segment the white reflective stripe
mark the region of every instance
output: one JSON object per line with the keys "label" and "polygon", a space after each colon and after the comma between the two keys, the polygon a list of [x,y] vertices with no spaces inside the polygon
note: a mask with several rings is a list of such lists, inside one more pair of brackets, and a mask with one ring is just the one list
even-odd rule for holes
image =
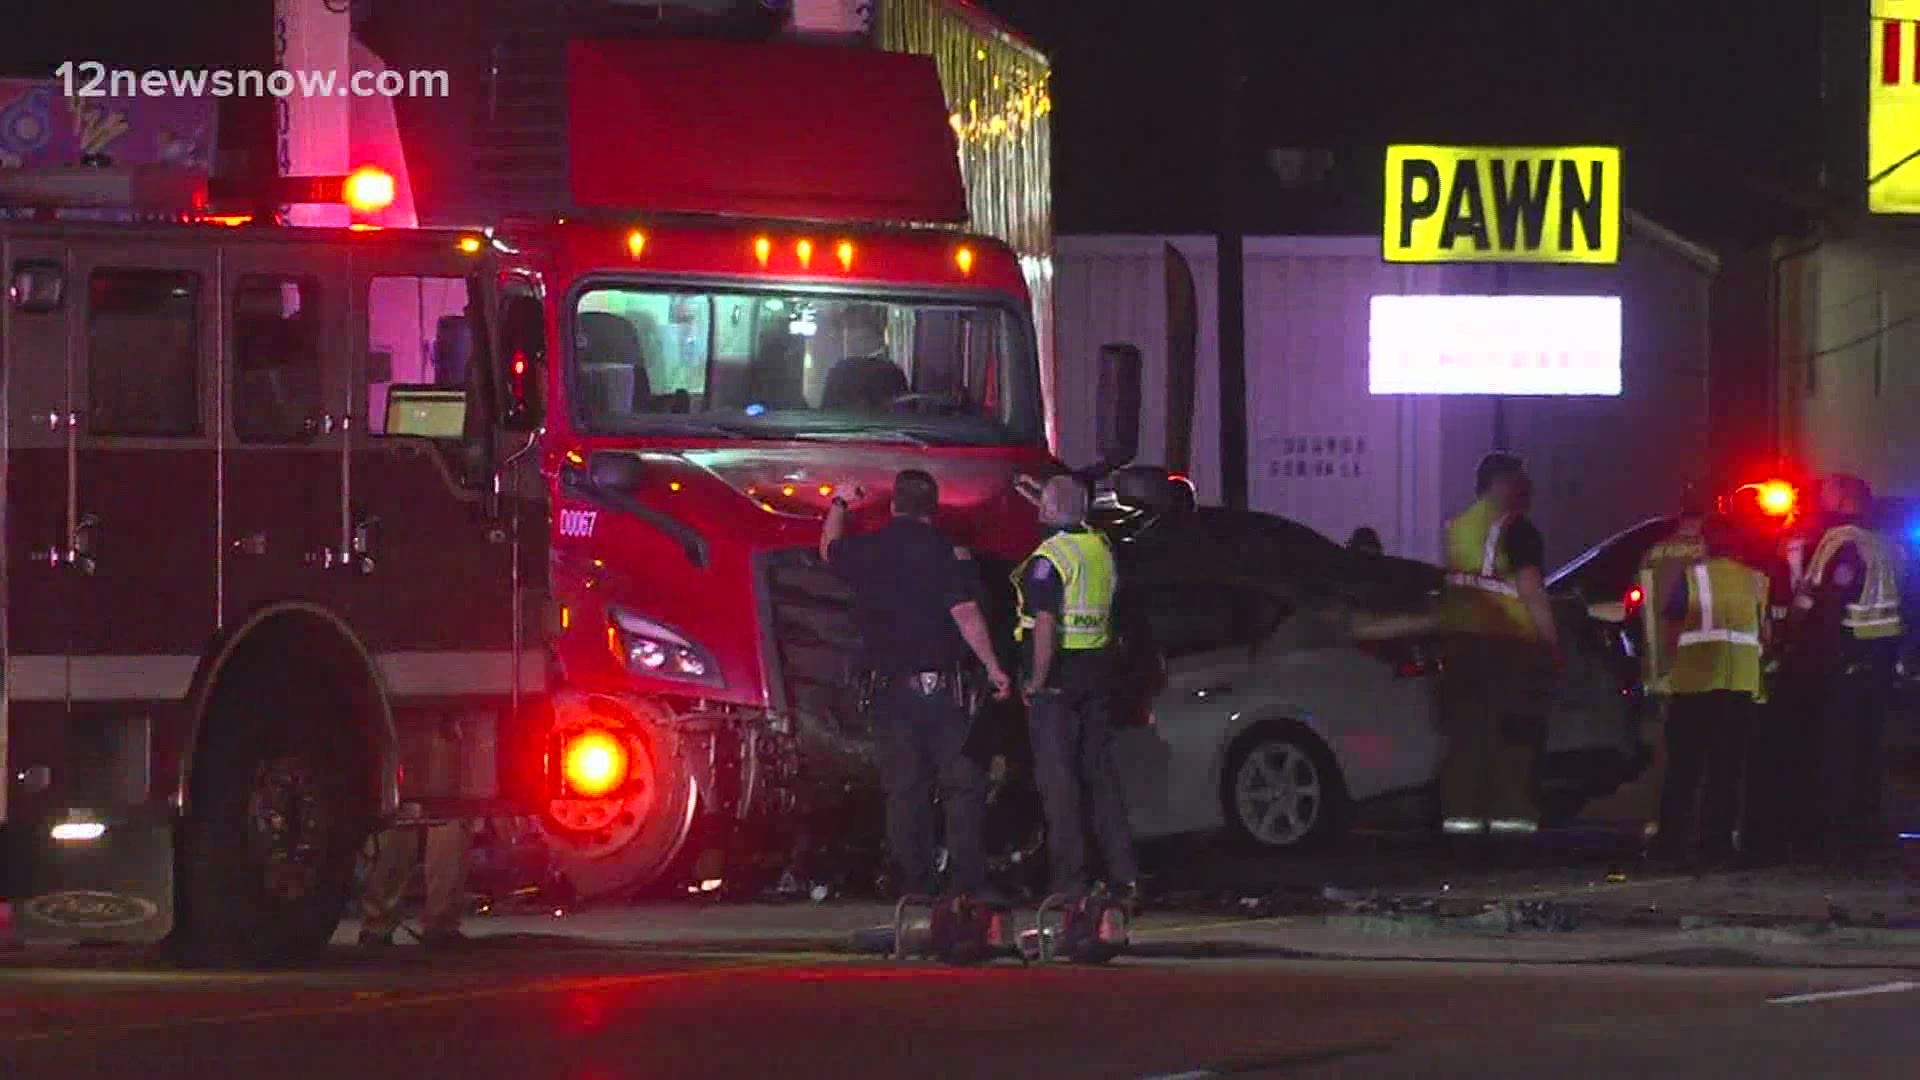
{"label": "white reflective stripe", "polygon": [[1761,644],[1758,634],[1722,629],[1685,631],[1679,636],[1678,645],[1683,646],[1706,643],[1725,643],[1758,648]]}
{"label": "white reflective stripe", "polygon": [[1536,822],[1520,819],[1495,819],[1489,823],[1492,832],[1519,833],[1534,833],[1538,831],[1538,826]]}
{"label": "white reflective stripe", "polygon": [[7,661],[5,694],[9,701],[21,702],[56,702],[68,699],[70,686],[73,700],[89,702],[114,701],[177,701],[186,697],[201,658],[190,655],[14,655]]}
{"label": "white reflective stripe", "polygon": [[1496,578],[1498,546],[1506,520],[1504,516],[1495,520],[1490,528],[1483,546],[1483,558],[1481,570],[1482,575],[1489,578]]}
{"label": "white reflective stripe", "polygon": [[1471,588],[1492,593],[1496,595],[1518,597],[1517,587],[1496,578],[1462,572],[1451,572],[1446,577],[1447,583],[1462,588]]}
{"label": "white reflective stripe", "polygon": [[[1700,614],[1700,630],[1711,632],[1714,628],[1713,612],[1714,608],[1710,573],[1705,563],[1697,563],[1691,568],[1696,590],[1695,602]],[[1682,643],[1686,643],[1683,634]]]}
{"label": "white reflective stripe", "polygon": [[1443,823],[1443,831],[1447,833],[1461,834],[1470,833],[1477,834],[1487,830],[1487,822],[1478,819],[1456,818],[1447,818]]}
{"label": "white reflective stripe", "polygon": [[[511,692],[513,683],[513,664],[510,650],[482,652],[402,652],[379,654],[377,661],[390,693],[396,697],[503,695]],[[546,664],[544,654],[528,651],[521,654],[521,689],[541,691],[545,685]]]}
{"label": "white reflective stripe", "polygon": [[[186,698],[202,658],[187,654],[78,656],[19,655],[8,658],[4,693],[13,702],[57,702],[69,698],[82,702],[123,701],[177,701]],[[511,693],[513,668],[510,651],[483,652],[406,652],[383,654],[376,659],[390,694],[398,697],[501,695]],[[529,651],[521,655],[522,690],[537,691],[545,688],[546,663],[543,654]]]}

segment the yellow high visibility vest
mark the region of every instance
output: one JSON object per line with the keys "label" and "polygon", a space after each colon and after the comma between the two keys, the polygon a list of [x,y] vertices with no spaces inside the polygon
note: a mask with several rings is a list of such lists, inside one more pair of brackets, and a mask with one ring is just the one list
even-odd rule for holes
{"label": "yellow high visibility vest", "polygon": [[1739,692],[1763,701],[1762,654],[1768,587],[1766,575],[1729,558],[1717,557],[1699,560],[1687,568],[1688,612],[1678,639],[1668,683],[1671,694],[1692,694],[1723,690]]}
{"label": "yellow high visibility vest", "polygon": [[1113,554],[1104,536],[1092,531],[1059,532],[1042,542],[1036,550],[1014,570],[1012,577],[1020,612],[1015,634],[1017,641],[1024,641],[1038,620],[1028,609],[1021,587],[1028,570],[1035,559],[1045,558],[1062,578],[1063,596],[1061,648],[1068,651],[1102,649],[1109,643],[1112,605],[1117,584],[1117,574]]}
{"label": "yellow high visibility vest", "polygon": [[1513,572],[1501,541],[1502,531],[1512,518],[1484,498],[1447,522],[1445,536],[1447,567],[1441,606],[1441,624],[1448,631],[1486,636],[1535,638],[1539,636],[1514,584]]}
{"label": "yellow high visibility vest", "polygon": [[1696,536],[1677,535],[1653,546],[1642,560],[1637,579],[1642,594],[1641,617],[1645,644],[1643,652],[1643,680],[1649,693],[1668,694],[1668,659],[1665,655],[1665,635],[1662,631],[1661,620],[1667,598],[1665,589],[1674,582],[1674,574],[1708,556],[1703,538]]}
{"label": "yellow high visibility vest", "polygon": [[1842,620],[1843,627],[1857,640],[1872,640],[1898,637],[1904,632],[1900,604],[1898,558],[1892,548],[1875,532],[1853,525],[1843,525],[1829,529],[1822,537],[1809,563],[1805,580],[1810,589],[1823,585],[1831,559],[1847,544],[1856,545],[1865,562],[1865,577],[1858,602],[1847,604]]}

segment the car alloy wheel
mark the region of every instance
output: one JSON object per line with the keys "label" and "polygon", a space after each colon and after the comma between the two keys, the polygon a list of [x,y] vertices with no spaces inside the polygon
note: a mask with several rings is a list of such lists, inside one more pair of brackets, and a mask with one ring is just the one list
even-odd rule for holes
{"label": "car alloy wheel", "polygon": [[1233,803],[1245,832],[1264,847],[1293,847],[1312,834],[1327,806],[1326,780],[1319,765],[1305,748],[1286,740],[1270,739],[1257,744],[1243,757],[1234,777]]}

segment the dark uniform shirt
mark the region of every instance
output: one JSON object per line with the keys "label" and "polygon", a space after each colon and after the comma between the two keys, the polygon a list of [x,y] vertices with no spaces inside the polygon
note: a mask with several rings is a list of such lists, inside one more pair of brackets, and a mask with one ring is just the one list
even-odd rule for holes
{"label": "dark uniform shirt", "polygon": [[1501,534],[1501,542],[1511,570],[1515,574],[1528,568],[1544,571],[1544,538],[1535,525],[1526,516],[1517,516],[1506,525]]}
{"label": "dark uniform shirt", "polygon": [[[1064,603],[1064,584],[1057,567],[1044,557],[1036,557],[1029,563],[1021,581],[1021,595],[1026,615],[1051,614],[1055,621],[1056,645],[1047,683],[1047,687],[1077,692],[1098,689],[1104,684],[1107,675],[1109,650],[1067,650],[1060,647],[1058,637]],[[1030,675],[1034,669],[1034,635],[1028,634],[1022,642],[1022,669]],[[1048,532],[1049,537],[1059,532],[1088,532],[1083,526]]]}
{"label": "dark uniform shirt", "polygon": [[[1865,590],[1866,558],[1856,544],[1846,543],[1839,547],[1827,562],[1820,585],[1807,588],[1813,603],[1802,630],[1820,667],[1830,669],[1888,652],[1890,647],[1885,642],[1856,640],[1843,624],[1847,605],[1857,603]],[[1828,526],[1860,525],[1856,518],[1834,519]],[[1810,561],[1819,542],[1817,538],[1806,550]]]}
{"label": "dark uniform shirt", "polygon": [[828,549],[830,566],[852,585],[855,595],[854,618],[862,637],[862,659],[868,671],[891,676],[950,669],[971,655],[952,618],[951,608],[979,598],[978,574],[972,562],[959,556],[953,543],[929,523],[898,517],[875,533],[839,538]]}

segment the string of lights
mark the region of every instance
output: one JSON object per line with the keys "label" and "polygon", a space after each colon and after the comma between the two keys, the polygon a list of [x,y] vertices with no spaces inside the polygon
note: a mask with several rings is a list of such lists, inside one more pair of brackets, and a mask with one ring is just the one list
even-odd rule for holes
{"label": "string of lights", "polygon": [[1050,204],[1034,194],[1050,191],[1050,70],[1043,56],[1015,39],[978,25],[953,5],[916,0],[882,0],[877,24],[882,47],[931,56],[939,67],[968,189],[974,228],[1006,240],[1021,255],[1050,256],[1052,227]]}

